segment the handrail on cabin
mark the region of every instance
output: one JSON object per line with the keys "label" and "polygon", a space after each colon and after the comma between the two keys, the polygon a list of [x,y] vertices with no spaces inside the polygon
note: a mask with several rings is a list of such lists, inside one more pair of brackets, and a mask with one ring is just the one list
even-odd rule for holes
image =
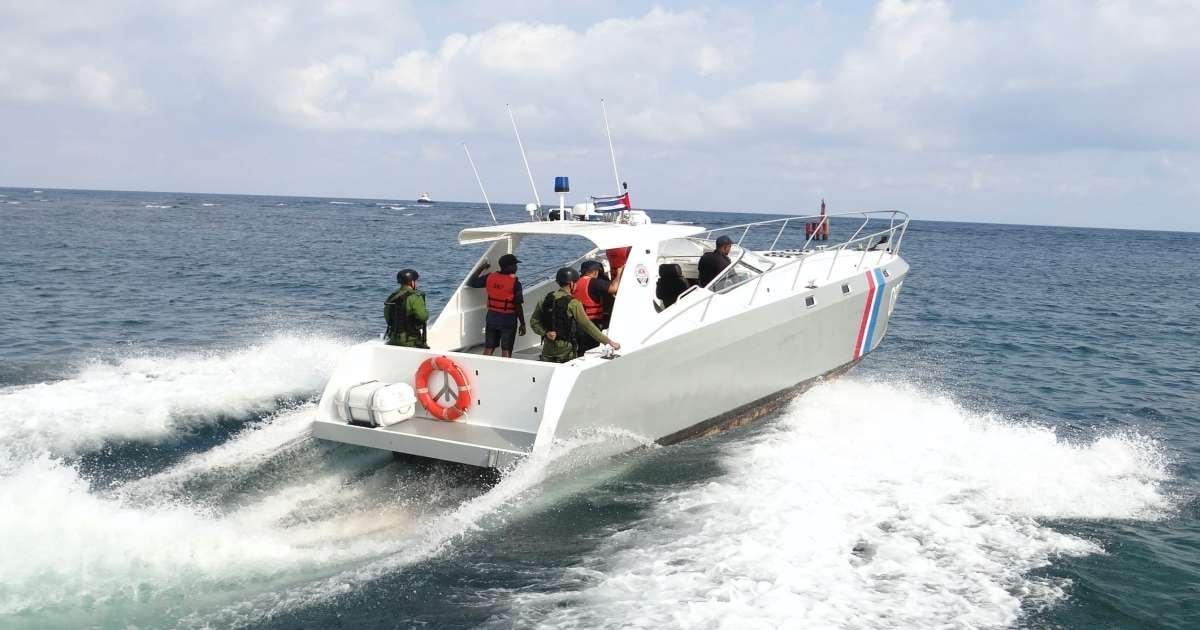
{"label": "handrail on cabin", "polygon": [[[823,224],[828,217],[862,216],[866,219],[850,238],[834,247],[834,259],[830,261],[830,276],[838,255],[852,244],[864,241],[868,243],[887,234],[889,246],[881,251],[879,261],[889,251],[899,256],[899,248],[911,219],[906,212],[894,211],[866,211],[843,213],[831,215],[813,215],[801,217],[789,217],[711,229],[704,233],[706,240],[711,240],[712,234],[726,230],[743,229],[742,240],[751,227],[783,222],[780,235],[789,221],[819,217]],[[709,303],[718,295],[725,295],[755,279],[760,285],[764,276],[796,265],[796,275],[792,285],[794,289],[806,256],[801,256],[796,259],[770,268],[755,277],[725,288],[720,292],[711,292],[705,297],[685,306],[673,314],[643,338],[640,345],[644,345],[647,341],[683,314],[701,304],[706,304],[701,323],[707,314]],[[889,227],[863,236],[859,235],[872,218],[884,219],[873,215],[887,215]],[[732,261],[710,284],[726,274],[744,255],[744,248],[736,261]],[[799,252],[809,252],[808,247],[812,240],[810,235]],[[870,248],[863,246],[864,253],[859,263],[860,268]],[[772,245],[772,251],[779,240],[778,234]],[[747,307],[757,294],[757,286]],[[895,222],[898,217],[903,219],[899,224]],[[894,236],[899,232],[899,240]]]}

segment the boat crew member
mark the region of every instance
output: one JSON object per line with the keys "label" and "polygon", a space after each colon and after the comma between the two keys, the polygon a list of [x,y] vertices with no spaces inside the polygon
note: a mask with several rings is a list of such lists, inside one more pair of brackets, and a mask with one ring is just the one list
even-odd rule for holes
{"label": "boat crew member", "polygon": [[533,330],[543,338],[542,352],[539,358],[544,361],[563,363],[574,359],[579,353],[576,346],[578,334],[586,334],[599,343],[609,344],[617,351],[621,345],[608,337],[588,319],[582,303],[572,295],[580,276],[574,268],[560,268],[556,274],[557,290],[549,294],[536,305],[530,322]]}
{"label": "boat crew member", "polygon": [[428,316],[424,295],[416,290],[419,274],[414,269],[404,269],[397,273],[397,280],[401,286],[388,297],[385,303],[384,317],[387,323],[386,338],[387,345],[423,348],[428,348],[426,341],[426,324]]}
{"label": "boat crew member", "polygon": [[519,261],[512,253],[502,255],[498,261],[500,269],[498,272],[484,273],[491,265],[485,260],[468,280],[468,287],[486,289],[487,301],[487,313],[485,323],[485,339],[483,355],[492,356],[497,346],[501,348],[502,356],[506,358],[511,357],[517,333],[523,336],[527,333],[523,306],[523,291],[521,283],[516,277]]}
{"label": "boat crew member", "polygon": [[705,287],[727,267],[731,264],[729,254],[732,248],[732,240],[727,236],[723,235],[717,238],[715,249],[702,255],[698,262],[699,282],[700,286]]}
{"label": "boat crew member", "polygon": [[[587,318],[599,329],[606,328],[605,304],[609,298],[617,293],[620,280],[619,270],[615,279],[611,281],[601,275],[604,266],[599,261],[589,260],[581,263],[580,276],[571,294],[581,302]],[[577,352],[581,354],[598,346],[598,342],[588,334],[577,334]]]}

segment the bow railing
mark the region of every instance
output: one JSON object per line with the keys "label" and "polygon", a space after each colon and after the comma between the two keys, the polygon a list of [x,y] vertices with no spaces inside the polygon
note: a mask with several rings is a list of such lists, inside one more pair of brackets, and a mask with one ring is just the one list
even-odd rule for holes
{"label": "bow railing", "polygon": [[[834,252],[825,278],[829,280],[838,259],[847,249],[862,250],[857,267],[861,268],[869,254],[878,251],[877,265],[888,252],[898,256],[910,219],[907,213],[900,211],[861,211],[846,213],[790,217],[715,228],[702,234],[701,240],[712,241],[716,234],[742,231],[735,244],[740,248],[736,258],[708,285],[722,287],[715,292],[703,287],[693,286],[679,296],[679,300],[697,291],[707,291],[707,296],[683,306],[656,327],[642,339],[642,345],[684,314],[703,305],[699,323],[705,323],[711,302],[719,295],[725,295],[752,282],[756,283],[745,305],[752,304],[764,279],[768,276],[777,277],[786,270],[795,269],[789,290],[795,291],[804,264],[815,251]],[[720,281],[735,268],[745,255],[747,248],[743,245],[754,231],[762,232],[770,225],[767,235],[775,234],[770,246],[759,254],[771,257],[789,257],[793,259],[781,264],[774,264],[757,275],[727,286],[722,286]],[[835,219],[863,219],[850,238],[832,245],[811,246],[815,237],[826,222]],[[787,228],[792,224],[817,223],[816,229],[808,232],[802,245],[798,248],[776,249]],[[881,222],[887,220],[887,227],[871,231],[866,231],[871,221]]]}

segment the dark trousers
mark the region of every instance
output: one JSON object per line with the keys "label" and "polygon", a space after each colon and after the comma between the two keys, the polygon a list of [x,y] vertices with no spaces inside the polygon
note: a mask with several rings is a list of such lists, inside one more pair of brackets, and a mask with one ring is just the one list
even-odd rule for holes
{"label": "dark trousers", "polygon": [[[585,332],[580,331],[577,336],[577,354],[581,355],[591,349],[598,347],[601,344]],[[597,321],[593,321],[593,323],[600,327],[601,322]]]}

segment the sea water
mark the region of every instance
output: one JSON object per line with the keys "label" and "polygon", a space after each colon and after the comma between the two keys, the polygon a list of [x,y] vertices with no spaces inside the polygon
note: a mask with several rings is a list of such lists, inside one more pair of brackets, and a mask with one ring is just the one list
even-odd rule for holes
{"label": "sea water", "polygon": [[[579,628],[1195,627],[1200,624],[1200,532],[1195,501],[1200,465],[1200,289],[1188,279],[1200,234],[914,222],[902,246],[912,269],[881,347],[847,375],[817,386],[779,411],[740,429],[663,448],[618,431],[576,434],[489,484],[462,468],[313,440],[308,433],[318,393],[341,351],[382,331],[382,304],[400,267],[415,267],[433,310],[441,306],[483,250],[455,246],[456,231],[488,220],[482,205],[389,200],[3,189],[0,227],[0,627],[518,627]],[[526,281],[551,273],[566,249],[533,240],[521,255]],[[662,211],[652,217],[715,226],[772,217],[737,213]],[[519,207],[500,206],[501,221],[520,220]]]}

